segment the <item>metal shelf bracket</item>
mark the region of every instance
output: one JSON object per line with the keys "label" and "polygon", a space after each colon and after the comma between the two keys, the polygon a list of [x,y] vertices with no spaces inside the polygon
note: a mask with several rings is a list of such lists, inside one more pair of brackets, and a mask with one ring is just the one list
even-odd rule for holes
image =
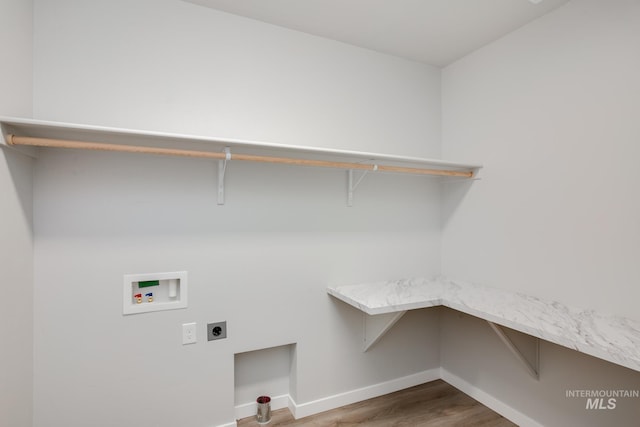
{"label": "metal shelf bracket", "polygon": [[217,205],[225,205],[225,175],[226,171],[227,161],[231,160],[231,152],[229,147],[225,147],[223,151],[225,154],[225,158],[221,160],[218,160],[218,188]]}
{"label": "metal shelf bracket", "polygon": [[504,330],[498,325],[490,321],[487,321],[488,324],[506,346],[534,379],[539,380],[539,339],[535,337],[535,347],[533,353],[528,359],[506,334]]}
{"label": "metal shelf bracket", "polygon": [[363,314],[363,321],[364,339],[363,352],[366,352],[382,338],[397,322],[407,311],[402,311],[393,313],[373,315]]}
{"label": "metal shelf bracket", "polygon": [[[355,190],[362,181],[369,171],[365,170],[359,177],[355,178],[355,172],[352,168],[347,171],[348,183],[348,193],[347,206],[352,208],[353,204],[353,195]],[[373,171],[377,171],[378,167],[377,165],[373,165],[372,168]]]}

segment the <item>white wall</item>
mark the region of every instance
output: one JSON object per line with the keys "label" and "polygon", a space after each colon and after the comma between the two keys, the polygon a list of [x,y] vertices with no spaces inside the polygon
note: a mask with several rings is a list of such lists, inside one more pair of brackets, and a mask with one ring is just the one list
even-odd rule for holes
{"label": "white wall", "polygon": [[[437,273],[437,267],[423,262],[426,254],[439,261],[438,248],[437,209],[427,198],[439,196],[432,191],[416,202],[414,195],[422,184],[418,178],[382,177],[371,180],[372,189],[358,193],[358,207],[345,208],[344,175],[332,171],[234,165],[229,177],[227,205],[220,207],[215,202],[215,168],[210,162],[91,153],[44,152],[38,160],[35,184],[36,270],[35,315],[35,425],[83,425],[90,416],[107,425],[217,425],[234,419],[234,353],[297,342],[297,402],[302,403],[439,366],[437,318],[423,312],[410,316],[370,353],[362,354],[362,313],[326,296],[327,284]],[[188,270],[190,283],[190,309],[123,317],[121,313],[122,273]],[[205,323],[226,320],[230,336],[225,342],[204,342]],[[180,343],[180,324],[194,321],[199,324],[200,343],[184,347]],[[380,198],[407,211],[388,210],[372,202]]]}
{"label": "white wall", "polygon": [[2,90],[2,95],[0,99],[0,114],[29,117],[32,115],[33,55],[33,2],[26,0],[3,0],[0,4],[0,32],[5,60],[0,71]]}
{"label": "white wall", "polygon": [[479,182],[465,195],[452,193],[446,205],[443,250],[443,271],[460,278],[526,292],[580,306],[640,319],[637,303],[640,297],[637,281],[640,274],[637,252],[640,235],[640,200],[636,197],[640,171],[634,163],[640,156],[640,121],[636,119],[640,106],[640,80],[636,77],[640,64],[640,3],[633,0],[575,0],[525,27],[443,69],[443,146],[445,158],[481,160],[486,167]]}
{"label": "white wall", "polygon": [[[32,231],[32,165],[30,159],[9,149],[0,149],[0,270],[3,276],[0,282],[0,348],[0,426],[27,427],[32,426],[33,358],[33,254]],[[23,0],[5,0],[0,3],[0,38],[4,60],[0,72],[0,115],[30,116],[32,112],[32,2]]]}
{"label": "white wall", "polygon": [[[35,425],[85,426],[87,419],[104,426],[213,426],[234,420],[234,354],[274,346],[297,343],[291,392],[299,404],[439,367],[438,316],[424,311],[406,315],[374,350],[362,354],[362,313],[327,296],[326,285],[439,273],[440,264],[439,188],[424,178],[389,175],[369,175],[358,188],[354,208],[346,208],[346,174],[332,170],[231,163],[227,172],[226,206],[215,205],[216,164],[208,161],[80,152],[44,151],[37,161],[35,180]],[[247,20],[178,1],[123,0],[97,3],[63,0],[35,2],[35,113],[38,118],[255,139],[286,143],[438,157],[440,152],[439,71],[434,68]],[[190,282],[190,307],[184,310],[123,317],[121,313],[121,274],[187,269]],[[210,343],[204,341],[205,323],[227,320],[229,339]],[[198,322],[200,343],[183,347],[180,342],[181,323]]]}
{"label": "white wall", "polygon": [[[639,234],[632,159],[637,156],[639,85],[633,71],[638,70],[638,2],[575,1],[447,68],[444,72],[444,148],[440,147],[440,74],[433,68],[210,10],[176,0],[91,2],[76,0],[36,0],[34,114],[44,119],[263,140],[285,143],[435,157],[484,162],[483,180],[470,186],[449,186],[443,211],[438,208],[439,189],[417,177],[369,176],[358,189],[354,208],[345,208],[345,175],[336,171],[232,164],[228,172],[226,206],[215,205],[216,166],[208,161],[60,151],[43,152],[37,163],[35,181],[35,425],[85,425],[88,418],[99,425],[174,426],[214,426],[234,419],[234,354],[296,342],[290,391],[299,404],[441,366],[534,419],[545,423],[585,416],[577,402],[553,398],[582,378],[585,387],[637,385],[637,373],[554,346],[543,345],[542,382],[529,388],[504,348],[491,342],[480,322],[461,323],[450,317],[431,310],[408,313],[370,353],[361,353],[362,314],[326,296],[326,285],[439,273],[525,292],[632,317],[638,295],[633,245]],[[121,316],[121,274],[188,269],[191,283],[190,308],[185,310],[126,317]],[[204,324],[227,319],[230,339],[213,343],[204,342]],[[194,321],[199,324],[200,343],[180,346],[180,324]],[[628,408],[606,420],[620,426],[629,421]],[[445,235],[441,258],[441,216]]]}
{"label": "white wall", "polygon": [[[484,162],[482,181],[447,194],[443,212],[443,274],[557,300],[576,306],[638,319],[640,264],[637,259],[640,236],[640,202],[637,196],[640,171],[634,164],[640,156],[640,78],[640,3],[633,0],[576,0],[443,69],[443,157]],[[547,344],[541,346],[542,376],[538,384],[528,380],[525,373],[510,372],[499,360],[509,353],[500,345],[478,349],[473,326],[451,325],[451,317],[443,317],[442,359],[443,367],[543,424],[561,426],[574,419],[581,425],[636,425],[640,409],[635,400],[631,412],[620,409],[606,414],[585,413],[584,402],[563,398],[566,388],[640,388],[639,373]],[[473,364],[467,355],[474,354]]]}
{"label": "white wall", "polygon": [[76,0],[36,1],[35,80],[35,117],[93,124],[139,128],[296,144],[437,157],[440,153],[440,99],[439,70],[425,65],[389,57],[374,52],[230,15],[178,0],[91,2]]}

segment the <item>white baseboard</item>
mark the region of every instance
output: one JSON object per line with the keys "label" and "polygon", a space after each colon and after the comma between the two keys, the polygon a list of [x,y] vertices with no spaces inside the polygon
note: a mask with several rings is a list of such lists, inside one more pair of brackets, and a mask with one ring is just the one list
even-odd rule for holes
{"label": "white baseboard", "polygon": [[[257,405],[255,401],[235,406],[235,416],[237,420],[248,417],[255,416],[257,412]],[[290,398],[288,394],[287,395],[273,396],[271,398],[271,407],[272,411],[275,410],[290,407]]]}
{"label": "white baseboard", "polygon": [[[442,368],[435,368],[414,374],[346,392],[299,404],[289,395],[272,396],[271,405],[272,410],[288,408],[296,420],[301,418],[347,405],[387,394],[432,381],[440,379],[470,396],[489,408],[522,427],[543,427],[542,425],[489,394]],[[235,412],[236,420],[256,415],[257,408],[255,401],[235,406]],[[219,427],[237,427],[236,421],[218,426]]]}
{"label": "white baseboard", "polygon": [[454,387],[465,393],[489,408],[503,416],[521,427],[545,427],[538,423],[532,419],[480,389],[476,387],[446,370],[441,368],[440,378]]}
{"label": "white baseboard", "polygon": [[401,390],[435,380],[440,378],[440,368],[435,368],[407,376],[361,388],[312,401],[300,404],[298,404],[292,399],[289,407],[293,415],[297,419],[365,400]]}

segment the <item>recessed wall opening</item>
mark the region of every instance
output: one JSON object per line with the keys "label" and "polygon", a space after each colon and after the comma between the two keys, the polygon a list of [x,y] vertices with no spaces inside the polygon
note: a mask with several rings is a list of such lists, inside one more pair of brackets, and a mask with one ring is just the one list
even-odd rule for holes
{"label": "recessed wall opening", "polygon": [[271,406],[273,410],[288,407],[291,395],[295,393],[295,361],[296,343],[239,353],[234,354],[235,407],[236,420],[255,415],[257,397],[265,395],[271,397]]}

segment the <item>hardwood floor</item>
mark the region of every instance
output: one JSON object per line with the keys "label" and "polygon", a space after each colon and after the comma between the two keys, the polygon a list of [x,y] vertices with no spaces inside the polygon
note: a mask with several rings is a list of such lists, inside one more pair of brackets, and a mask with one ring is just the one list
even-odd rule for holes
{"label": "hardwood floor", "polygon": [[[437,427],[462,426],[475,427],[483,426],[510,427],[514,424],[470,397],[441,380],[438,380],[397,392],[311,416],[295,420],[288,409],[273,411],[271,421],[267,426],[347,427],[360,425],[376,427],[418,427],[422,426]],[[238,427],[259,427],[254,417],[250,417],[238,421]]]}

